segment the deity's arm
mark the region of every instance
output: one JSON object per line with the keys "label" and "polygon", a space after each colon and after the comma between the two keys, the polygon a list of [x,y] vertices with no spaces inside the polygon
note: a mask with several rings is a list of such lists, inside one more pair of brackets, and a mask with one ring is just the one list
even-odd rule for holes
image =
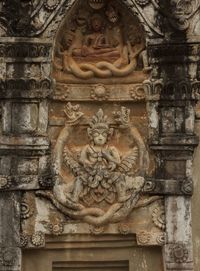
{"label": "deity's arm", "polygon": [[107,159],[111,162],[116,164],[116,165],[120,164],[121,161],[119,152],[118,151],[114,146],[110,147],[109,146],[109,150],[108,148],[104,153]]}
{"label": "deity's arm", "polygon": [[91,165],[91,163],[88,158],[89,158],[90,149],[89,145],[86,145],[81,152],[80,156],[79,161],[82,165]]}

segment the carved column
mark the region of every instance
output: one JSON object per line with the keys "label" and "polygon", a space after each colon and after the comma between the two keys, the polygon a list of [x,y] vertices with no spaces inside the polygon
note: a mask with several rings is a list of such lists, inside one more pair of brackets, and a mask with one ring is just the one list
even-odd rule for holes
{"label": "carved column", "polygon": [[195,107],[197,95],[199,88],[199,83],[196,79],[196,69],[191,69],[191,65],[197,65],[196,58],[199,46],[194,43],[183,43],[183,36],[181,41],[172,40],[161,44],[153,44],[149,45],[149,50],[150,62],[154,68],[154,72],[150,81],[146,83],[146,89],[149,102],[148,102],[150,126],[150,147],[155,152],[157,159],[157,168],[155,172],[155,179],[146,183],[146,191],[153,193],[160,193],[165,195],[166,235],[166,243],[163,248],[163,258],[165,265],[165,270],[193,270],[192,240],[191,221],[191,196],[193,191],[192,172],[192,166],[193,152],[198,143],[198,139],[194,133]]}
{"label": "carved column", "polygon": [[3,37],[0,43],[0,53],[1,61],[0,68],[1,72],[0,87],[1,111],[0,142],[0,243],[0,270],[21,270],[21,244],[24,240],[20,236],[20,225],[24,215],[27,214],[29,207],[22,199],[24,191],[34,190],[40,187],[45,187],[49,185],[49,176],[51,175],[49,165],[49,143],[47,135],[48,115],[48,103],[47,99],[51,91],[50,66],[52,44],[44,39],[22,38]]}

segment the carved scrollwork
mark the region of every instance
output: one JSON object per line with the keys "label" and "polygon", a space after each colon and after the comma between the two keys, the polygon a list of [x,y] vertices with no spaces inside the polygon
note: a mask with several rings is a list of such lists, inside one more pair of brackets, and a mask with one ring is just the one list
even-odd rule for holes
{"label": "carved scrollwork", "polygon": [[181,191],[185,194],[188,195],[192,195],[193,191],[193,181],[189,179],[185,179],[182,183],[181,187]]}
{"label": "carved scrollwork", "polygon": [[135,100],[136,101],[140,101],[145,99],[145,91],[143,87],[135,87],[137,88],[133,88],[130,90],[130,94],[131,98]]}
{"label": "carved scrollwork", "polygon": [[164,245],[166,241],[166,238],[165,233],[161,233],[161,234],[157,236],[156,240],[159,246],[160,245]]}
{"label": "carved scrollwork", "polygon": [[28,244],[28,240],[29,242],[28,236],[23,233],[21,233],[20,236],[20,245],[19,243],[20,247],[22,247],[23,248],[27,246]]}
{"label": "carved scrollwork", "polygon": [[156,207],[153,211],[152,217],[153,223],[154,223],[156,227],[161,228],[159,229],[164,230],[165,228],[165,213],[164,208],[163,206],[160,206]]}
{"label": "carved scrollwork", "polygon": [[143,190],[145,192],[151,192],[155,190],[156,186],[156,182],[149,180],[148,179],[145,183]]}

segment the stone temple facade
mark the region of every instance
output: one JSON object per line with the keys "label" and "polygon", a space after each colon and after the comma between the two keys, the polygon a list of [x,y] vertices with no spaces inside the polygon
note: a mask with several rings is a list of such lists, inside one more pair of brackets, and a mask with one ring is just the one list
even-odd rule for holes
{"label": "stone temple facade", "polygon": [[147,271],[200,271],[200,237],[198,231],[199,212],[198,207],[200,151],[197,147],[200,130],[200,107],[198,103],[200,96],[200,0],[2,0],[0,4],[0,225],[0,271],[7,271],[91,271]]}

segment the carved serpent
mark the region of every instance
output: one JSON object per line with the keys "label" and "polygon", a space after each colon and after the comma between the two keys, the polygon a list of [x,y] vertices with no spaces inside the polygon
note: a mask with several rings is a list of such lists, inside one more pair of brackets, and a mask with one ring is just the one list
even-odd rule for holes
{"label": "carved serpent", "polygon": [[63,63],[64,69],[78,77],[82,79],[89,79],[95,76],[101,78],[108,78],[113,76],[120,77],[128,76],[130,73],[134,71],[137,65],[136,56],[144,49],[142,45],[138,50],[137,50],[133,54],[132,49],[130,44],[128,44],[128,50],[130,57],[130,63],[123,68],[119,68],[119,58],[114,64],[104,61],[102,61],[95,64],[85,63],[77,64],[73,57],[67,54],[63,54]]}

